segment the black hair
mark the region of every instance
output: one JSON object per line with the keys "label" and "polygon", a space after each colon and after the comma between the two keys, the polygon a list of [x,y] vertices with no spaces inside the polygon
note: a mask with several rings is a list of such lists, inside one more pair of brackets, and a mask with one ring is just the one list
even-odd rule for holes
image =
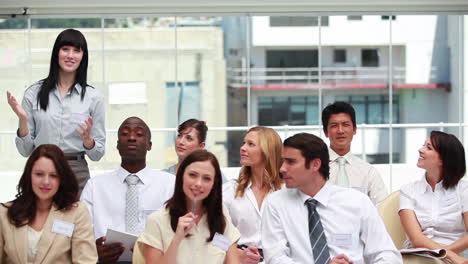
{"label": "black hair", "polygon": [[354,128],[356,128],[356,116],[355,111],[352,105],[346,102],[338,101],[331,104],[329,104],[323,109],[322,114],[322,123],[324,132],[327,133],[328,129],[328,125],[331,115],[336,114],[344,113],[349,115],[351,117],[352,123]]}
{"label": "black hair", "polygon": [[38,93],[38,104],[42,110],[47,111],[47,108],[49,100],[49,95],[56,87],[58,80],[60,67],[58,59],[59,55],[59,50],[64,46],[72,46],[82,50],[83,52],[83,56],[76,73],[74,84],[78,83],[82,87],[81,100],[83,100],[86,92],[87,82],[88,54],[88,51],[86,39],[80,31],[73,29],[66,29],[59,34],[56,39],[53,48],[51,56],[49,73],[47,77],[41,81],[42,83]]}
{"label": "black hair", "polygon": [[465,152],[463,146],[456,136],[446,133],[438,131],[432,131],[430,135],[430,140],[434,148],[439,155],[442,162],[442,186],[446,189],[456,186],[466,172]]}

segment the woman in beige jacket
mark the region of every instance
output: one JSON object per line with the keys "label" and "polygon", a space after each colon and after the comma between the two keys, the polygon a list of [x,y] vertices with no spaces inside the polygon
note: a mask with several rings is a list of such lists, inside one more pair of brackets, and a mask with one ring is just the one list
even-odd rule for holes
{"label": "woman in beige jacket", "polygon": [[18,193],[13,201],[0,205],[0,263],[4,264],[13,263],[32,263],[36,264],[43,263],[97,263],[97,255],[92,228],[88,211],[85,205],[78,202],[78,183],[66,160],[62,151],[55,145],[46,144],[40,146],[32,153],[27,162],[18,186]]}

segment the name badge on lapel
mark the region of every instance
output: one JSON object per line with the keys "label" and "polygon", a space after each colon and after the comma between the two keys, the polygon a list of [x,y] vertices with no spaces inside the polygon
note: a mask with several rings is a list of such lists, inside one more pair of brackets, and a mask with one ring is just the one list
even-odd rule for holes
{"label": "name badge on lapel", "polygon": [[213,245],[223,250],[223,251],[227,251],[231,245],[232,244],[230,240],[230,239],[223,235],[218,233],[215,233],[215,234],[212,241]]}
{"label": "name badge on lapel", "polygon": [[52,232],[59,234],[66,235],[64,236],[70,237],[72,236],[74,229],[74,224],[65,221],[59,220],[54,220],[52,227]]}

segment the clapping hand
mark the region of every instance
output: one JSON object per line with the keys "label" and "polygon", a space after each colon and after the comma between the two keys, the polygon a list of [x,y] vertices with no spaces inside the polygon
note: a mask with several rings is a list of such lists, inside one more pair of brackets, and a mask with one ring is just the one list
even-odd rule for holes
{"label": "clapping hand", "polygon": [[82,137],[83,144],[86,149],[91,149],[94,147],[95,143],[95,142],[92,136],[91,135],[91,130],[93,125],[93,121],[92,117],[89,116],[85,122],[85,124],[81,124],[78,126],[82,129],[81,130],[77,129],[76,130],[80,135],[81,139]]}
{"label": "clapping hand", "polygon": [[8,103],[19,119],[27,120],[27,116],[28,117],[26,112],[21,105],[22,104],[19,104],[15,97],[8,91],[7,92],[7,99]]}

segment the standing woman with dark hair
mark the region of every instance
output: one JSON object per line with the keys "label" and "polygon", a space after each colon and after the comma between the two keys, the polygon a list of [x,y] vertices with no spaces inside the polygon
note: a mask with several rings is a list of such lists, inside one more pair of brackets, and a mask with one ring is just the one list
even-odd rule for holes
{"label": "standing woman with dark hair", "polygon": [[7,91],[8,103],[19,118],[19,126],[16,139],[16,146],[21,155],[28,157],[37,146],[44,144],[54,144],[61,148],[78,180],[80,192],[89,178],[89,169],[84,154],[94,161],[101,159],[105,150],[105,112],[104,99],[100,92],[87,84],[88,50],[86,40],[80,31],[72,29],[63,30],[58,36],[53,48],[51,57],[49,75],[44,79],[35,83],[26,90],[21,104]]}
{"label": "standing woman with dark hair", "polygon": [[243,165],[238,179],[228,182],[223,185],[223,201],[230,213],[233,223],[239,230],[241,234],[241,238],[239,242],[240,246],[245,249],[242,253],[254,263],[263,257],[261,242],[261,218],[263,210],[263,202],[269,193],[281,189],[282,181],[280,177],[282,142],[280,137],[273,129],[261,126],[257,126],[250,129],[245,135],[243,143],[240,149],[240,163]]}
{"label": "standing woman with dark hair", "polygon": [[89,214],[86,206],[78,201],[78,185],[75,177],[62,152],[57,146],[46,144],[40,146],[34,150],[28,160],[18,185],[18,193],[13,201],[0,205],[0,263],[4,264],[17,263],[93,263],[97,263],[97,253]]}
{"label": "standing woman with dark hair", "polygon": [[468,263],[466,259],[458,255],[468,248],[468,194],[468,182],[461,180],[466,171],[464,147],[460,141],[453,135],[442,132],[432,131],[429,137],[419,151],[418,167],[427,170],[423,178],[417,181],[402,186],[400,192],[400,208],[399,213],[401,221],[408,238],[404,247],[413,248],[427,248],[431,249],[444,248],[448,251],[447,258],[443,260],[452,263]]}
{"label": "standing woman with dark hair", "polygon": [[183,159],[177,171],[175,187],[173,197],[168,201],[165,209],[161,209],[148,217],[145,232],[141,234],[136,243],[133,258],[133,263],[151,263],[206,264],[239,263],[239,256],[236,250],[236,243],[240,236],[239,231],[232,225],[228,212],[223,208],[222,199],[221,171],[216,157],[211,153],[204,150],[196,150]]}

